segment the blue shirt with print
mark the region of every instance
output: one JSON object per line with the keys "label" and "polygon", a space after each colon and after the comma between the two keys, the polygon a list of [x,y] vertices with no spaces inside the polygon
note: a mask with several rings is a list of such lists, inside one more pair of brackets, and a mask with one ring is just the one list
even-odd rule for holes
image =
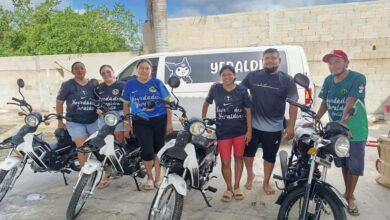
{"label": "blue shirt with print", "polygon": [[[161,116],[167,114],[167,111],[165,107],[165,103],[161,99],[165,100],[169,100],[170,95],[167,89],[161,80],[153,77],[145,83],[142,83],[135,78],[127,81],[124,87],[122,94],[122,100],[130,103],[130,109],[132,114],[135,114],[145,118],[151,118]],[[148,101],[156,102],[154,108],[150,109],[146,107]]]}

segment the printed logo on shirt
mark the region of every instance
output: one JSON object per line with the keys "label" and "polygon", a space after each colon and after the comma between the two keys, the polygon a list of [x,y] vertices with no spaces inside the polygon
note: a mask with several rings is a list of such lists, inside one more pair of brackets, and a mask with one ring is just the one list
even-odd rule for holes
{"label": "printed logo on shirt", "polygon": [[348,90],[344,88],[342,88],[341,91],[342,94],[344,95],[348,93]]}
{"label": "printed logo on shirt", "polygon": [[231,102],[232,98],[233,97],[231,97],[227,95],[228,96],[224,96],[226,97],[224,98],[226,102]]}
{"label": "printed logo on shirt", "polygon": [[155,93],[157,91],[155,87],[153,86],[152,85],[149,89],[149,90],[151,93]]}
{"label": "printed logo on shirt", "polygon": [[362,93],[363,93],[365,88],[364,84],[361,84],[359,87],[359,91],[357,92]]}
{"label": "printed logo on shirt", "polygon": [[114,95],[118,95],[119,94],[119,90],[118,89],[114,89],[113,91],[112,89],[112,94]]}

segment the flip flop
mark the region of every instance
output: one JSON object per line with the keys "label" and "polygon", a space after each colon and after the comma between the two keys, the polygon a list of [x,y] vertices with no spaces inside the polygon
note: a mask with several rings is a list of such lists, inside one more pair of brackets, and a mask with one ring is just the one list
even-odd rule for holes
{"label": "flip flop", "polygon": [[359,210],[356,206],[354,207],[348,207],[348,213],[353,216],[359,216],[360,215]]}
{"label": "flip flop", "polygon": [[226,202],[230,202],[232,199],[234,195],[231,191],[225,191],[221,199],[221,201]]}
{"label": "flip flop", "polygon": [[239,189],[235,189],[234,192],[234,196],[235,200],[243,200],[244,199],[244,195],[241,190],[242,189],[237,188]]}
{"label": "flip flop", "polygon": [[145,185],[143,186],[144,190],[145,190],[149,191],[154,189],[154,183],[153,179],[148,179]]}

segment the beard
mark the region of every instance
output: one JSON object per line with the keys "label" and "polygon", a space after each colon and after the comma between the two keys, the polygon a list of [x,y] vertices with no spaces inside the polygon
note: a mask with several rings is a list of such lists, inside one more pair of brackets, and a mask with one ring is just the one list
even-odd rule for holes
{"label": "beard", "polygon": [[278,66],[273,66],[275,67],[264,67],[265,72],[269,74],[276,72],[278,70]]}

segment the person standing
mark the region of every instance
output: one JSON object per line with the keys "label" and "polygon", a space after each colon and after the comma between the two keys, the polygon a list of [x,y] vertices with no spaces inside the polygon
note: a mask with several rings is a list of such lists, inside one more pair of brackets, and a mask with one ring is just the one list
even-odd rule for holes
{"label": "person standing", "polygon": [[[252,97],[252,138],[245,149],[244,156],[244,161],[247,172],[247,182],[244,186],[250,190],[255,176],[253,169],[254,156],[260,143],[263,150],[264,178],[262,187],[266,194],[269,195],[276,193],[269,183],[270,179],[283,133],[283,125],[286,103],[286,97],[296,101],[298,100],[297,88],[292,77],[285,73],[279,70],[281,59],[279,51],[273,48],[269,48],[263,52],[263,56],[262,61],[264,68],[260,70],[249,73],[242,82],[242,85],[249,89]],[[297,107],[289,105],[289,119],[287,127],[284,131],[286,139],[292,139],[294,136],[294,129],[297,116]]]}
{"label": "person standing", "polygon": [[[246,88],[240,85],[235,84],[236,77],[234,67],[225,64],[220,71],[220,75],[222,83],[216,83],[210,88],[209,93],[203,105],[202,112],[202,119],[206,117],[209,105],[215,101],[216,109],[216,132],[218,143],[218,149],[220,154],[222,166],[221,169],[227,188],[221,199],[223,202],[230,202],[233,197],[237,200],[241,200],[245,198],[240,188],[240,182],[243,169],[243,157],[245,146],[250,140],[252,135],[251,124],[250,98]],[[233,147],[234,155],[234,186],[232,186],[231,155]]]}
{"label": "person standing", "polygon": [[[317,113],[319,120],[327,111],[331,121],[339,121],[342,123],[347,124],[351,132],[349,157],[340,159],[336,157],[335,162],[336,166],[342,167],[342,171],[346,190],[344,195],[348,203],[348,211],[351,215],[356,216],[360,214],[355,202],[354,192],[360,175],[363,176],[364,170],[365,147],[368,135],[368,123],[367,116],[364,105],[366,81],[365,75],[348,69],[349,61],[347,54],[341,50],[334,50],[322,57],[323,62],[327,63],[331,74],[326,78],[319,96],[322,100],[320,107]],[[354,106],[357,112],[351,117],[347,113]]]}

